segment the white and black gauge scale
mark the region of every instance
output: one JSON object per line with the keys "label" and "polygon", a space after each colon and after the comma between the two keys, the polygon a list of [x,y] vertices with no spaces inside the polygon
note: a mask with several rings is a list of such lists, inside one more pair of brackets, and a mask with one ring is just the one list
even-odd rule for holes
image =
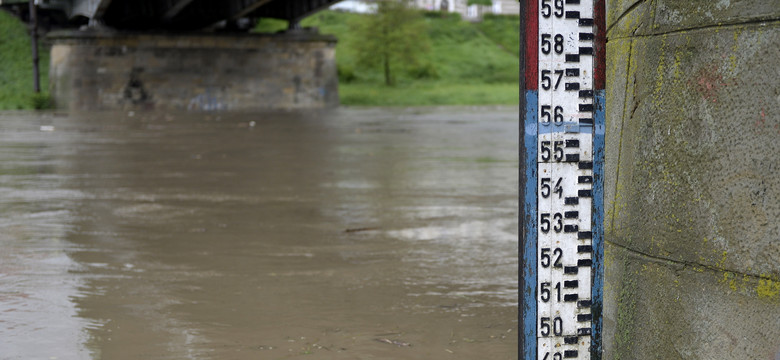
{"label": "white and black gauge scale", "polygon": [[524,23],[522,27],[524,80],[521,141],[521,187],[520,302],[520,358],[529,360],[601,359],[603,252],[603,184],[605,101],[604,26],[604,0],[521,0]]}

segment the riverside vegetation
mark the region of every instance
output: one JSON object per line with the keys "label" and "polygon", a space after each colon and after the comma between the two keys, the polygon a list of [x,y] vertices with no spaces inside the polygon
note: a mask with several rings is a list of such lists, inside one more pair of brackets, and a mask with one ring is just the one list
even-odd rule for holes
{"label": "riverside vegetation", "polygon": [[39,109],[49,107],[48,95],[46,89],[48,82],[49,47],[43,41],[39,41],[39,54],[40,80],[42,91],[39,95],[33,92],[33,80],[31,45],[30,37],[25,24],[5,11],[0,10],[0,110],[25,109]]}
{"label": "riverside vegetation", "polygon": [[[513,105],[518,103],[519,51],[519,18],[515,16],[498,16],[486,15],[482,22],[474,23],[464,21],[456,14],[429,12],[422,13],[423,28],[417,30],[427,35],[428,51],[418,54],[413,64],[396,64],[393,74],[393,86],[385,85],[384,68],[370,65],[360,59],[360,35],[355,33],[356,25],[370,15],[357,14],[332,11],[322,11],[303,20],[302,27],[318,27],[321,33],[336,35],[339,40],[336,51],[340,81],[339,88],[341,104],[346,105],[375,106],[474,105],[503,104]],[[39,95],[33,94],[30,40],[25,24],[4,11],[0,11],[0,110],[45,108],[49,105],[47,95],[49,52],[44,40],[40,47],[40,64],[43,93]],[[262,19],[256,27],[255,32],[274,32],[285,29],[287,25],[284,20]]]}
{"label": "riverside vegetation", "polygon": [[[419,54],[414,64],[397,66],[394,77],[395,85],[389,86],[385,85],[384,68],[367,66],[360,62],[361,36],[354,31],[368,15],[331,11],[322,11],[303,20],[300,24],[305,27],[317,27],[321,33],[334,35],[340,40],[335,51],[339,70],[339,84],[340,100],[343,105],[389,106],[519,104],[519,16],[486,15],[481,23],[473,23],[462,20],[456,13],[422,12],[425,33],[418,36],[427,37],[429,51]],[[263,19],[258,24],[256,32],[275,32],[286,28],[286,21]]]}

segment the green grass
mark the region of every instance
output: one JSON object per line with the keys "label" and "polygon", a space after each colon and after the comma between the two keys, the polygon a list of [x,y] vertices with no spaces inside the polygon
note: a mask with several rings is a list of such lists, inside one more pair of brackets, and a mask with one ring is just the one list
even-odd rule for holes
{"label": "green grass", "polygon": [[30,37],[27,31],[26,25],[16,18],[4,11],[0,10],[0,110],[45,108],[49,106],[48,95],[45,90],[48,85],[48,74],[49,54],[48,47],[39,42],[39,53],[40,81],[42,90],[42,94],[35,94],[33,90],[32,57],[30,43]]}
{"label": "green grass", "polygon": [[288,21],[284,20],[269,18],[261,18],[258,22],[254,29],[254,32],[265,33],[274,33],[286,30],[288,26]]}
{"label": "green grass", "polygon": [[[321,33],[335,35],[339,40],[336,53],[340,76],[339,90],[341,103],[347,105],[384,106],[518,104],[519,88],[518,84],[519,72],[518,60],[519,38],[518,33],[519,17],[488,16],[483,23],[473,24],[451,15],[443,17],[438,13],[426,13],[425,19],[431,46],[430,52],[424,55],[418,65],[397,69],[395,74],[398,85],[389,87],[384,84],[383,75],[380,69],[362,67],[357,62],[355,36],[350,30],[350,23],[365,15],[328,11],[323,11],[303,20],[301,25],[318,27]],[[274,32],[286,28],[286,22],[262,19],[256,30],[263,32]]]}
{"label": "green grass", "polygon": [[484,21],[475,24],[486,36],[499,45],[507,52],[515,56],[519,56],[520,47],[519,40],[520,16],[501,15],[485,14]]}
{"label": "green grass", "polygon": [[391,87],[387,87],[380,83],[362,83],[340,84],[339,91],[342,105],[379,106],[416,106],[439,105],[501,105],[518,103],[519,87],[517,83],[476,84],[472,83],[459,84],[455,83],[428,81],[412,82]]}

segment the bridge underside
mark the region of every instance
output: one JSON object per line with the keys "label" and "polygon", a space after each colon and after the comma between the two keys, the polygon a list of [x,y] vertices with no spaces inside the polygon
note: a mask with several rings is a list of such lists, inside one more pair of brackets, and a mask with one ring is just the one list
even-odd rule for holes
{"label": "bridge underside", "polygon": [[108,26],[119,29],[146,30],[154,30],[158,29],[187,31],[208,28],[226,24],[238,29],[242,27],[242,21],[264,17],[288,20],[291,24],[295,24],[298,20],[337,2],[339,0],[229,0],[225,1],[205,0],[112,0],[98,19]]}
{"label": "bridge underside", "polygon": [[[289,21],[291,27],[295,27],[300,19],[334,4],[341,0],[48,0],[38,1],[39,13],[56,27],[76,27],[86,24],[101,25],[120,30],[187,31],[226,29],[231,30],[250,30],[257,18],[275,18]],[[0,6],[10,10],[24,19],[28,19],[28,0],[0,0]]]}
{"label": "bridge underside", "polygon": [[[335,59],[335,38],[318,34],[314,31],[298,28],[298,21],[339,1],[330,0],[36,0],[46,30],[64,27],[70,30],[48,33],[53,43],[49,73],[50,91],[56,107],[73,110],[168,109],[193,111],[324,108],[338,106],[338,80]],[[292,31],[275,34],[242,34],[219,30],[248,31],[259,17],[288,20]],[[0,5],[27,20],[28,0],[0,0]]]}

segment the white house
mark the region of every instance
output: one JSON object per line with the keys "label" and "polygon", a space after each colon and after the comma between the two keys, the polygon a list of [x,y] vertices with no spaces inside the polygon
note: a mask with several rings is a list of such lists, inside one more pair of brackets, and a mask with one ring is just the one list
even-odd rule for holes
{"label": "white house", "polygon": [[[468,5],[466,0],[414,0],[414,5],[420,9],[432,11],[439,11],[456,12],[460,14],[462,18],[471,20],[478,19],[483,15],[489,13],[496,14],[519,15],[519,3],[515,0],[492,0],[492,6]],[[374,9],[370,2],[357,0],[345,0],[331,6],[331,9],[362,13],[372,12]]]}
{"label": "white house", "polygon": [[331,6],[330,5],[330,9],[350,12],[361,13],[369,13],[374,12],[375,6],[371,4],[364,1],[354,0],[343,0]]}
{"label": "white house", "polygon": [[519,15],[520,8],[517,0],[492,0],[492,6],[468,5],[466,0],[415,0],[416,7],[427,10],[443,10],[460,13],[464,19],[474,19],[478,18],[483,14],[491,13],[496,14]]}

